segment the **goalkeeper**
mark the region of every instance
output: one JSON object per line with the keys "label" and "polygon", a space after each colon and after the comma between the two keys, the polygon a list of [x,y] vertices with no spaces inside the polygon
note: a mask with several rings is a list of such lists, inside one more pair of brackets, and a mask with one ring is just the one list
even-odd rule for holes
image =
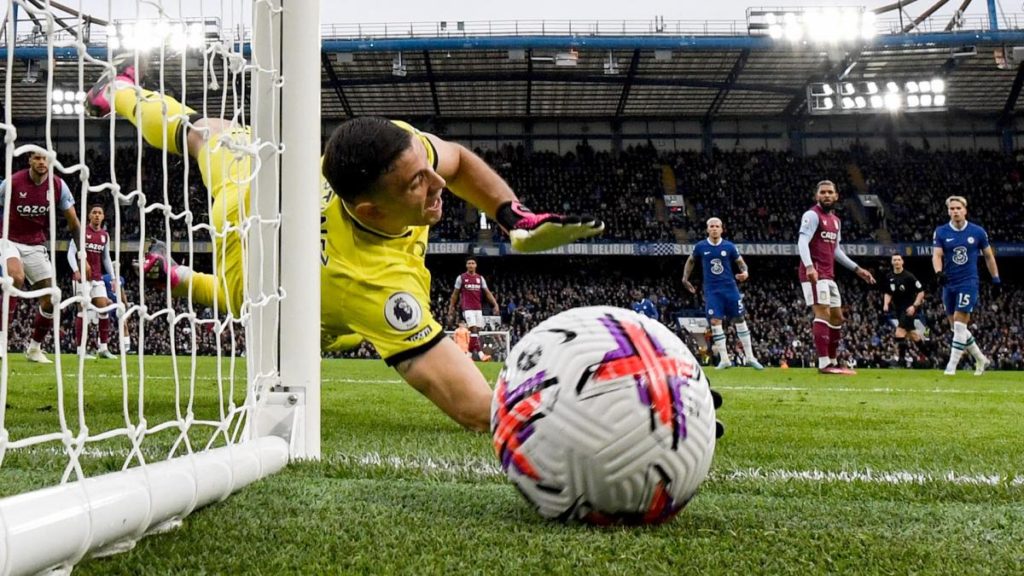
{"label": "goalkeeper", "polygon": [[[511,188],[481,159],[462,146],[419,131],[407,124],[366,116],[342,123],[329,138],[321,164],[321,321],[322,349],[339,350],[369,339],[388,365],[393,366],[405,380],[461,425],[482,432],[489,428],[491,390],[483,375],[446,335],[429,310],[430,274],[425,265],[428,227],[441,219],[445,188],[483,210],[509,234],[513,249],[523,252],[542,251],[602,233],[603,222],[587,217],[535,214],[519,203]],[[147,277],[169,284],[175,297],[192,293],[195,301],[239,316],[243,296],[244,268],[238,225],[247,217],[249,189],[246,184],[251,168],[248,156],[237,156],[227,144],[248,145],[249,130],[222,119],[204,118],[172,98],[137,87],[140,73],[125,54],[114,61],[115,72],[105,74],[88,93],[89,114],[100,117],[113,111],[135,124],[149,144],[194,157],[212,199],[211,226],[224,237],[213,236],[216,275],[204,274],[174,263],[162,242],[152,242],[142,269]]]}

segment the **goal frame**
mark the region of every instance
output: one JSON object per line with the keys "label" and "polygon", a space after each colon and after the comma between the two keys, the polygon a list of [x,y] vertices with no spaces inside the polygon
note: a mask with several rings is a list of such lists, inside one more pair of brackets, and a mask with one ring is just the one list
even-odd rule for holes
{"label": "goal frame", "polygon": [[[87,555],[99,556],[131,549],[140,537],[180,526],[182,518],[205,505],[224,499],[243,487],[285,467],[290,459],[319,459],[320,453],[319,225],[320,92],[319,88],[320,4],[312,0],[253,0],[253,35],[251,39],[253,116],[251,122],[254,140],[281,144],[258,148],[262,167],[251,189],[252,209],[275,216],[243,228],[249,247],[247,292],[254,301],[247,331],[247,424],[241,442],[11,496],[0,500],[0,574],[68,573]],[[260,285],[260,279],[278,280],[271,291]],[[304,81],[316,77],[318,87],[312,91]],[[11,39],[8,50],[9,65],[16,47]],[[0,444],[8,443],[5,429],[0,430]],[[11,108],[7,107],[4,122],[11,124]],[[12,152],[8,148],[6,159],[9,172]],[[9,38],[14,22],[7,21]],[[9,16],[13,3],[3,12]]]}

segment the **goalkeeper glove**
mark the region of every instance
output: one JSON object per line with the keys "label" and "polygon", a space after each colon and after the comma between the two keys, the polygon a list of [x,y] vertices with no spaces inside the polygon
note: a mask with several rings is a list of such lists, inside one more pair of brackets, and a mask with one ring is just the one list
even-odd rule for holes
{"label": "goalkeeper glove", "polygon": [[539,252],[574,242],[579,239],[597,236],[604,231],[604,222],[590,216],[562,215],[549,213],[535,214],[517,201],[509,201],[498,207],[496,221],[509,236],[513,249],[518,252]]}
{"label": "goalkeeper glove", "polygon": [[947,283],[947,279],[946,275],[944,271],[940,270],[935,273],[936,279],[938,286],[943,286]]}

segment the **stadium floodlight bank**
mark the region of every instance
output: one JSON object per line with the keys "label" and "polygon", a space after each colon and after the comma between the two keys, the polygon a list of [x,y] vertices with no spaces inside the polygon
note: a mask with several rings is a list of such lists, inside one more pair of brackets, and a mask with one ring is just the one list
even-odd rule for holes
{"label": "stadium floodlight bank", "polygon": [[777,40],[784,40],[795,43],[834,44],[850,44],[872,39],[877,33],[876,14],[861,7],[843,7],[828,6],[822,7],[772,8],[751,8],[747,10],[747,25],[748,33],[753,36],[768,36]]}
{"label": "stadium floodlight bank", "polygon": [[[0,481],[7,497],[0,501],[0,575],[68,572],[83,558],[131,549],[139,537],[178,526],[186,515],[284,467],[290,459],[319,459],[319,227],[319,190],[320,90],[308,87],[308,78],[319,78],[320,46],[319,3],[312,0],[237,0],[219,3],[200,23],[163,18],[149,28],[166,33],[161,40],[133,52],[150,63],[158,93],[172,92],[183,103],[208,116],[217,116],[251,128],[251,144],[230,149],[236,158],[250,157],[250,206],[234,231],[241,235],[246,272],[245,299],[237,315],[214,311],[211,317],[198,313],[190,295],[175,305],[167,290],[163,309],[147,308],[143,288],[116,304],[117,323],[112,332],[131,324],[140,344],[137,359],[121,351],[117,379],[86,369],[85,356],[78,355],[75,375],[62,369],[60,338],[54,338],[53,361],[51,396],[39,401],[53,406],[50,429],[40,432],[37,420],[23,422],[34,409],[6,405],[10,391],[22,392],[26,376],[12,377],[7,338],[0,366]],[[89,120],[78,105],[97,77],[100,63],[109,70],[113,49],[103,61],[90,57],[85,34],[70,37],[57,28],[67,21],[48,3],[13,0],[4,11],[8,43],[15,48],[15,10],[40,22],[50,56],[56,48],[75,49],[78,62],[51,62],[46,71],[49,97],[45,142],[20,140],[8,105],[0,127],[6,142],[3,177],[7,181],[34,151],[47,154],[54,177],[82,180],[75,202],[81,208],[98,202],[112,208],[109,229],[112,259],[122,275],[133,274],[130,263],[144,261],[143,242],[133,252],[122,251],[122,212],[136,209],[142,237],[146,237],[146,214],[163,216],[162,238],[170,244],[172,231],[187,231],[188,261],[195,264],[195,233],[224,237],[200,215],[193,219],[187,184],[189,165],[185,161],[184,205],[172,200],[167,176],[158,189],[130,189],[116,178],[115,163],[134,163],[136,182],[143,182],[142,135],[133,138],[139,153],[119,151],[122,119]],[[31,299],[48,292],[55,301],[51,336],[59,333],[62,317],[82,304],[95,310],[86,294],[63,294],[59,287],[29,292],[16,289],[4,269],[2,306],[7,310],[11,296]],[[101,121],[108,127],[111,183],[90,179],[84,123]],[[51,128],[54,117],[65,114],[67,104],[78,121],[77,164],[64,166],[57,158]],[[192,60],[224,92],[186,90],[185,75],[164,74],[166,63],[186,67],[185,48],[191,48]],[[197,361],[198,334],[213,334],[217,352],[215,373],[197,384],[197,371],[215,360]],[[122,391],[121,410],[99,414],[85,399],[98,388]],[[78,86],[53,86],[54,66],[78,66]],[[171,361],[144,356],[144,345],[166,337]],[[121,471],[91,476],[88,471],[104,467],[94,460],[112,455],[122,462]],[[8,50],[3,101],[10,102],[15,50]],[[50,209],[48,252],[53,262],[59,221]],[[49,487],[19,492],[15,478],[23,476]],[[137,29],[120,28],[119,47],[138,42]],[[237,350],[235,333],[245,329],[246,353]],[[154,407],[154,398],[173,398],[174,408]],[[226,24],[215,35],[205,23],[215,19]],[[224,19],[245,14],[252,15],[251,25]],[[11,210],[6,210],[2,238],[6,243]],[[160,4],[138,0],[140,13]],[[252,29],[252,37],[236,37],[234,30]],[[9,315],[4,314],[2,335],[9,334]],[[251,41],[252,51],[246,58],[241,48]],[[250,82],[251,95],[237,90]],[[165,172],[169,153],[160,152]],[[170,365],[161,375],[153,368]]]}
{"label": "stadium floodlight bank", "polygon": [[890,113],[901,111],[910,112],[939,112],[948,110],[945,79],[933,78],[928,80],[886,81],[844,81],[829,83],[811,83],[806,87],[808,107],[811,114],[825,115],[836,114],[867,114]]}

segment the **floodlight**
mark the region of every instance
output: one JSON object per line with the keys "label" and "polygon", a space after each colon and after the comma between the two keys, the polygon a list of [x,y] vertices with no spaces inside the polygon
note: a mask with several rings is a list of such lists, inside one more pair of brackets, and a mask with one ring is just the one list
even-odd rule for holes
{"label": "floodlight", "polygon": [[872,95],[870,99],[871,108],[876,109],[882,108],[884,104],[884,100],[882,96],[876,95]]}
{"label": "floodlight", "polygon": [[54,103],[59,103],[63,102],[64,98],[64,91],[59,89],[53,89],[51,96],[51,101]]}
{"label": "floodlight", "polygon": [[908,81],[905,85],[907,91],[912,94],[918,92],[919,86],[917,82],[913,81]]}
{"label": "floodlight", "polygon": [[944,107],[946,103],[946,98],[945,94],[936,94],[934,98],[933,102],[936,107]]}
{"label": "floodlight", "polygon": [[915,94],[907,95],[907,106],[911,108],[919,107],[920,103],[920,99],[919,96]]}
{"label": "floodlight", "polygon": [[939,78],[936,78],[931,81],[931,86],[932,92],[936,94],[940,94],[944,92],[945,88],[945,83],[943,79]]}
{"label": "floodlight", "polygon": [[872,81],[865,82],[865,89],[868,94],[876,94],[878,91],[878,87],[876,83]]}
{"label": "floodlight", "polygon": [[933,98],[931,94],[922,94],[920,98],[921,101],[921,105],[927,107],[932,105],[932,100]]}
{"label": "floodlight", "polygon": [[899,88],[897,83],[892,81],[890,81],[886,83],[887,91],[890,93],[899,93]]}
{"label": "floodlight", "polygon": [[854,99],[857,108],[862,109],[860,108],[865,108],[867,105],[866,99],[862,96],[856,96]]}
{"label": "floodlight", "polygon": [[841,105],[843,109],[852,109],[855,105],[854,99],[848,96],[844,96],[841,101]]}
{"label": "floodlight", "polygon": [[886,108],[890,110],[898,110],[901,106],[900,97],[896,94],[887,94],[884,98]]}

